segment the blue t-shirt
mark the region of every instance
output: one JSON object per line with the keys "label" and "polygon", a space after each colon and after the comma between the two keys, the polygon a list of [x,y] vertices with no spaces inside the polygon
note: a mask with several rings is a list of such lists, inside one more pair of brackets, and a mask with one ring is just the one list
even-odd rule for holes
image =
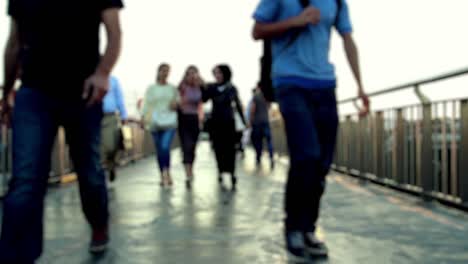
{"label": "blue t-shirt", "polygon": [[[352,29],[346,0],[342,0],[341,8],[337,17],[337,5],[336,0],[310,0],[311,5],[320,10],[321,16],[319,24],[315,25],[308,25],[291,45],[287,46],[293,33],[289,32],[272,40],[272,56],[273,60],[272,71],[272,75],[273,83],[275,87],[286,85],[294,85],[306,88],[335,88],[336,84],[336,79],[334,66],[330,63],[329,58],[331,30],[334,25],[340,34],[350,33]],[[283,21],[300,14],[303,10],[299,0],[261,0],[253,16],[257,22],[268,23]]]}
{"label": "blue t-shirt", "polygon": [[103,112],[106,113],[114,113],[119,112],[121,119],[126,120],[128,117],[124,101],[124,98],[121,85],[120,84],[116,77],[112,76],[110,79],[110,84],[109,89],[106,95],[103,100]]}

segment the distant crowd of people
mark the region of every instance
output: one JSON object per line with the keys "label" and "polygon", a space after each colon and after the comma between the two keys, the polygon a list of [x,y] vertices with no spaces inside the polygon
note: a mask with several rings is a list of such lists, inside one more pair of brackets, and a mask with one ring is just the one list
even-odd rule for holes
{"label": "distant crowd of people", "polygon": [[[143,127],[152,133],[156,148],[156,153],[161,175],[160,186],[171,186],[173,182],[170,172],[170,152],[173,139],[178,130],[186,174],[186,188],[191,188],[194,177],[193,166],[198,138],[202,128],[208,132],[216,158],[219,183],[223,185],[225,174],[230,175],[232,188],[236,189],[237,178],[235,172],[236,151],[242,143],[240,139],[246,129],[252,127],[252,141],[256,141],[256,148],[258,152],[257,161],[260,166],[261,147],[263,136],[267,135],[271,157],[273,158],[268,119],[268,105],[262,97],[261,92],[257,92],[249,109],[250,119],[245,119],[243,106],[239,98],[238,91],[231,81],[232,71],[228,65],[221,64],[214,67],[213,74],[215,79],[215,83],[205,83],[201,77],[198,68],[192,65],[188,67],[178,87],[169,84],[167,80],[170,72],[170,66],[164,63],[159,66],[155,83],[148,87],[142,102],[141,111]],[[203,102],[212,101],[212,109],[209,117],[205,119],[205,114],[203,108]]]}

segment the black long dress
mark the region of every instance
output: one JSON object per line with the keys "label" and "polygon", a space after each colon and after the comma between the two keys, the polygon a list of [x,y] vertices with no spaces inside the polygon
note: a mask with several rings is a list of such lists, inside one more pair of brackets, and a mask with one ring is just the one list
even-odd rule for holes
{"label": "black long dress", "polygon": [[206,86],[202,93],[203,101],[212,100],[212,112],[209,127],[209,132],[215,153],[219,173],[229,173],[234,176],[235,168],[235,157],[236,133],[234,111],[237,111],[245,125],[245,120],[242,109],[237,90],[233,85],[228,83],[223,85],[219,84],[212,84]]}

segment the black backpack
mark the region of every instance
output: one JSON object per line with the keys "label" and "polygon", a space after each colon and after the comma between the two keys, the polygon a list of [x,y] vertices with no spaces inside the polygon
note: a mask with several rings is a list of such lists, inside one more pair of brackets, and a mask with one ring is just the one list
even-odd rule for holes
{"label": "black backpack", "polygon": [[[265,98],[268,102],[274,102],[275,100],[273,86],[271,78],[272,62],[271,40],[263,40],[263,55],[260,60],[261,65],[260,76],[260,87],[263,94]],[[286,49],[295,42],[295,41],[299,36],[302,30],[297,30],[299,31],[295,31],[291,38],[285,47]],[[335,19],[335,25],[336,25],[339,13],[341,9],[341,0],[335,0],[337,4],[337,13]],[[310,4],[310,0],[299,0],[303,9],[307,8]]]}

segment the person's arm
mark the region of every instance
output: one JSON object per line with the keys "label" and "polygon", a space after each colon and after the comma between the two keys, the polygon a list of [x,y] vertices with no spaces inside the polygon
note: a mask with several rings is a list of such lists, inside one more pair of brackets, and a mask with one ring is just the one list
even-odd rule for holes
{"label": "person's arm", "polygon": [[201,125],[205,117],[205,113],[203,108],[203,104],[200,102],[198,106],[198,112],[199,122]]}
{"label": "person's arm", "polygon": [[363,115],[368,115],[370,105],[369,100],[364,90],[362,83],[359,62],[358,50],[351,33],[347,33],[342,35],[344,48],[350,66],[357,84],[358,88],[358,97],[362,100],[364,108],[362,110],[360,114]]}
{"label": "person's arm", "polygon": [[149,101],[151,89],[151,87],[148,87],[142,100],[141,116],[143,117],[147,114],[149,106]]}
{"label": "person's arm", "polygon": [[176,87],[172,87],[172,88],[174,92],[172,100],[170,104],[170,109],[174,111],[178,110],[179,106],[180,99],[180,95],[177,88]]}
{"label": "person's arm", "polygon": [[202,101],[205,102],[206,102],[213,97],[214,88],[213,85],[208,84],[201,86],[202,97]]}
{"label": "person's arm", "polygon": [[116,89],[117,105],[120,115],[121,119],[125,122],[128,118],[128,113],[126,109],[125,102],[125,100],[123,94],[122,88],[119,81],[117,80],[115,80]]}
{"label": "person's arm", "polygon": [[251,103],[249,111],[250,111],[249,116],[249,123],[251,127],[253,125],[254,117],[256,109],[256,107],[255,98],[254,98]]}
{"label": "person's arm", "polygon": [[96,103],[101,102],[109,87],[109,77],[112,70],[118,59],[121,48],[121,31],[119,15],[119,8],[108,8],[103,11],[101,15],[102,17],[102,21],[105,27],[107,35],[107,46],[104,54],[94,74],[88,78],[85,82],[83,95],[83,99],[90,98],[87,105],[92,105]]}
{"label": "person's arm", "polygon": [[233,87],[234,91],[234,98],[237,110],[241,118],[243,123],[247,126],[247,122],[244,115],[243,110],[242,104],[239,98],[237,90],[235,87]]}
{"label": "person's arm", "polygon": [[255,40],[275,38],[284,34],[288,31],[292,29],[299,28],[303,27],[309,24],[318,24],[320,20],[320,12],[316,7],[310,6],[304,9],[300,15],[282,21],[269,23],[270,22],[262,22],[257,20],[254,25],[252,35]]}
{"label": "person's arm", "polygon": [[19,66],[19,61],[20,41],[17,23],[15,19],[10,19],[10,30],[4,53],[4,72],[3,95],[3,99],[7,99],[11,91],[13,90],[15,82],[18,76]]}
{"label": "person's arm", "polygon": [[143,129],[145,128],[145,122],[146,122],[148,117],[146,116],[148,115],[147,112],[148,112],[150,107],[149,104],[150,103],[149,101],[151,89],[151,86],[146,89],[144,96],[141,100],[142,100],[140,114],[140,124]]}

